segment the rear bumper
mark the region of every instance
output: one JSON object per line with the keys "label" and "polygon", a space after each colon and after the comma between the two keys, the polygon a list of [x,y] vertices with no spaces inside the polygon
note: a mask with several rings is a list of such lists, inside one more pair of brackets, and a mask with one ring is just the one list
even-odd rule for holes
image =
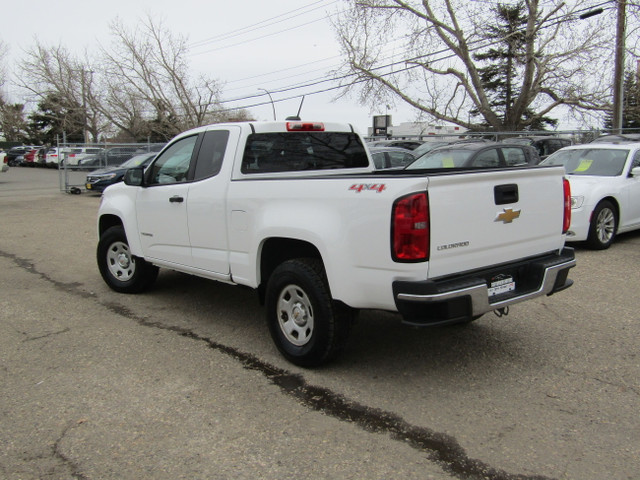
{"label": "rear bumper", "polygon": [[[406,323],[417,325],[441,325],[463,322],[485,313],[540,296],[552,294],[570,287],[574,282],[568,279],[568,271],[576,265],[573,248],[566,247],[559,254],[553,253],[542,256],[496,266],[451,277],[417,282],[405,281],[397,281],[393,283],[393,291],[397,309],[402,315]],[[489,283],[498,276],[509,276],[515,281],[515,290],[489,297]]]}

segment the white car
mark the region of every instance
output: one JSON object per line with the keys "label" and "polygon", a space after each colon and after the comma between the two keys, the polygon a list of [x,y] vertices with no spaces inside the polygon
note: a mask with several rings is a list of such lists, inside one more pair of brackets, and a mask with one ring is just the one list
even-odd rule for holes
{"label": "white car", "polygon": [[569,177],[571,192],[571,223],[566,241],[586,241],[587,246],[594,249],[605,249],[609,247],[618,233],[640,229],[640,142],[635,143],[593,143],[566,147],[556,152],[543,161],[540,165],[563,165]]}
{"label": "white car", "polygon": [[51,166],[62,165],[66,162],[69,165],[78,165],[82,159],[101,153],[105,149],[97,147],[66,147],[62,148],[52,147],[46,151],[46,163]]}
{"label": "white car", "polygon": [[81,160],[101,153],[105,150],[103,148],[93,147],[72,147],[65,150],[65,158],[68,165],[79,165]]}

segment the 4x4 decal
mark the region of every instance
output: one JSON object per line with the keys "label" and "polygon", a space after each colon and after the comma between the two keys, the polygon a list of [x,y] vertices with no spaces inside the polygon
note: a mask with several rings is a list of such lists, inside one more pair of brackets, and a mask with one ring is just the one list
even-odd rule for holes
{"label": "4x4 decal", "polygon": [[349,189],[349,190],[353,190],[359,193],[366,190],[367,191],[376,191],[377,193],[381,193],[386,188],[385,184],[353,184]]}

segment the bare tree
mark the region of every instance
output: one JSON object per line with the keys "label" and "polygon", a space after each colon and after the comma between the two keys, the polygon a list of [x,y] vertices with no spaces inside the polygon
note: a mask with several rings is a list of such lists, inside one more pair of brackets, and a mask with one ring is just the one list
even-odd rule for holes
{"label": "bare tree", "polygon": [[68,119],[55,119],[61,123],[63,129],[77,128],[76,122],[79,116],[83,119],[83,135],[86,142],[90,141],[97,142],[105,126],[105,120],[94,75],[95,71],[87,61],[82,61],[71,55],[67,49],[61,46],[47,48],[37,41],[35,46],[26,52],[26,56],[20,65],[21,73],[18,77],[18,85],[28,91],[37,99],[57,98],[66,111],[71,112]]}
{"label": "bare tree", "polygon": [[[335,27],[345,58],[344,65],[335,75],[343,81],[344,93],[357,92],[363,104],[379,105],[399,100],[407,103],[423,114],[468,128],[474,128],[476,123],[483,123],[496,130],[519,130],[527,127],[562,106],[582,112],[599,112],[610,109],[610,75],[600,75],[612,69],[605,68],[608,56],[602,54],[602,48],[609,46],[611,39],[602,33],[601,22],[578,21],[578,15],[585,8],[553,0],[544,2],[544,10],[539,0],[524,0],[526,22],[521,29],[525,46],[515,65],[516,76],[510,103],[499,112],[492,106],[491,97],[481,78],[482,63],[473,56],[494,47],[496,40],[488,37],[486,26],[495,22],[486,2],[476,2],[465,0],[354,0],[351,7],[340,16]],[[470,112],[476,112],[481,122],[474,122]]]}
{"label": "bare tree", "polygon": [[159,22],[149,17],[134,30],[127,29],[120,21],[115,21],[111,26],[114,42],[110,49],[103,48],[106,88],[106,102],[109,117],[118,127],[139,138],[146,119],[157,132],[151,132],[168,138],[183,130],[211,122],[219,108],[218,102],[220,89],[217,81],[201,76],[195,80],[189,76],[187,43],[185,37],[173,35]]}
{"label": "bare tree", "polygon": [[27,136],[26,129],[26,123],[24,117],[24,105],[20,104],[11,104],[6,97],[3,88],[7,81],[7,72],[5,63],[5,59],[8,53],[8,48],[7,44],[0,40],[0,137],[4,137],[4,140],[11,141],[25,141]]}
{"label": "bare tree", "polygon": [[5,62],[5,58],[8,53],[8,47],[6,43],[0,39],[0,97],[3,95],[2,88],[6,82],[6,75],[7,75]]}

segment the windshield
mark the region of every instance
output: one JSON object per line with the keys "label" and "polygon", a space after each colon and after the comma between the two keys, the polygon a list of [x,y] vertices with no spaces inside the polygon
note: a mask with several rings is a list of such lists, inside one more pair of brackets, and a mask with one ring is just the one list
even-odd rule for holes
{"label": "windshield", "polygon": [[509,138],[511,139],[502,140],[502,143],[509,143],[523,145],[532,145],[534,141],[532,139],[526,138]]}
{"label": "windshield", "polygon": [[576,175],[599,176],[617,176],[622,173],[629,150],[600,148],[591,148],[587,149],[563,150],[558,151],[546,159],[543,163],[545,165],[561,165],[565,167],[565,171],[569,174]]}
{"label": "windshield", "polygon": [[421,145],[416,148],[412,151],[415,157],[418,157],[428,152],[437,147],[443,146],[447,144],[447,142],[435,142],[427,141]]}
{"label": "windshield", "polygon": [[406,168],[407,170],[422,169],[452,168],[459,167],[463,167],[474,151],[464,149],[445,149],[429,152],[428,152],[420,157]]}
{"label": "windshield", "polygon": [[144,155],[140,155],[133,157],[125,162],[121,164],[120,168],[133,168],[141,166],[145,161],[154,155],[150,155],[146,154]]}

